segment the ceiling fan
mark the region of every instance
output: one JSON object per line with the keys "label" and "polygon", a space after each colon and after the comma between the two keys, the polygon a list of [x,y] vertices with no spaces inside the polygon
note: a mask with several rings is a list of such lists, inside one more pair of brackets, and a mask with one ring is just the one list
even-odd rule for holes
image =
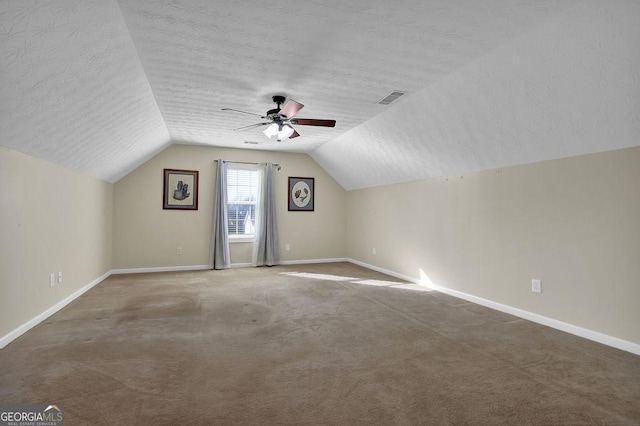
{"label": "ceiling fan", "polygon": [[277,108],[268,110],[265,115],[256,114],[235,109],[229,108],[221,108],[225,111],[232,111],[257,116],[266,121],[234,129],[235,130],[243,130],[268,125],[268,127],[263,131],[266,136],[270,138],[276,135],[279,142],[285,139],[292,139],[301,135],[291,125],[319,126],[324,127],[335,127],[336,120],[326,120],[299,118],[294,118],[298,111],[302,109],[304,105],[294,100],[288,100],[281,109],[281,105],[285,102],[286,98],[280,95],[276,95],[271,98],[277,104]]}

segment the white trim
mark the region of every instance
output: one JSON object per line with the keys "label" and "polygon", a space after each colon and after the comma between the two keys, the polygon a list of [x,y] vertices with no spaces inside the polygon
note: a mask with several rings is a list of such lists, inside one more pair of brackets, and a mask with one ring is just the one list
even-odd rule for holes
{"label": "white trim", "polygon": [[[640,355],[640,344],[635,343],[578,326],[551,318],[482,298],[462,292],[433,284],[429,284],[428,287],[436,291],[443,293],[480,305],[503,312],[540,324],[609,346],[639,355]],[[347,259],[347,261],[355,264],[361,266],[418,284],[422,284],[419,279],[407,276],[372,265],[352,259]]]}
{"label": "white trim", "polygon": [[112,274],[112,270],[97,278],[88,284],[84,286],[54,305],[12,331],[0,338],[0,349],[1,349],[49,317],[56,313],[83,294],[107,278]]}
{"label": "white trim", "polygon": [[548,317],[496,302],[471,295],[455,290],[434,285],[429,286],[437,291],[506,313],[559,330],[603,344],[639,355],[640,355],[640,344],[638,344],[588,329]]}
{"label": "white trim", "polygon": [[280,265],[289,265],[306,264],[327,263],[346,262],[350,262],[350,259],[346,258],[327,258],[323,259],[314,259],[294,260],[282,261]]}
{"label": "white trim", "polygon": [[[169,272],[186,271],[205,270],[210,269],[208,265],[192,265],[188,266],[160,267],[133,268],[112,270],[111,273],[115,275],[122,274],[149,273],[160,272]],[[324,259],[312,259],[296,260],[282,261],[281,265],[311,264],[320,263],[350,262],[350,260],[346,258],[328,258]],[[231,266],[232,269],[240,268],[251,267],[253,263],[232,263]],[[392,275],[391,271],[387,271],[388,275]]]}
{"label": "white trim", "polygon": [[348,262],[382,273],[416,284],[421,284],[419,279],[418,279],[389,270],[379,267],[362,262],[352,259],[346,259]]}
{"label": "white trim", "polygon": [[134,268],[122,269],[116,269],[111,271],[113,275],[124,274],[146,273],[161,272],[169,272],[186,271],[205,270],[209,269],[209,265],[190,265],[188,266],[157,267]]}
{"label": "white trim", "polygon": [[229,235],[229,244],[246,243],[253,243],[254,241],[254,234],[249,234],[251,235]]}

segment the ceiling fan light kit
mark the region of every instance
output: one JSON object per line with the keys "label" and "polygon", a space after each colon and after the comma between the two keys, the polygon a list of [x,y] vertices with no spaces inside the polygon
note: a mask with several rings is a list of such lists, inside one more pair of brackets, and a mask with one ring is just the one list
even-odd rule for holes
{"label": "ceiling fan light kit", "polygon": [[265,135],[266,136],[270,138],[273,136],[277,135],[279,130],[278,125],[275,123],[273,123],[267,127],[263,132]]}
{"label": "ceiling fan light kit", "polygon": [[274,122],[267,127],[263,132],[266,136],[270,138],[273,136],[277,136],[278,141],[285,139],[289,139],[293,134],[295,132],[293,128],[289,124],[279,125]]}
{"label": "ceiling fan light kit", "polygon": [[241,127],[233,130],[241,130],[268,125],[263,131],[264,135],[270,138],[276,135],[278,141],[295,138],[301,135],[290,124],[311,126],[330,127],[335,127],[336,121],[332,120],[305,119],[301,118],[293,119],[294,115],[304,107],[304,105],[294,100],[288,100],[281,109],[281,105],[285,102],[286,98],[280,95],[276,95],[271,98],[277,104],[277,108],[268,110],[265,116],[244,111],[228,108],[224,108],[221,110],[231,111],[258,116],[264,120],[268,121]]}
{"label": "ceiling fan light kit", "polygon": [[286,124],[281,127],[281,128],[278,134],[278,139],[288,139],[293,135],[294,131],[293,127],[287,124]]}

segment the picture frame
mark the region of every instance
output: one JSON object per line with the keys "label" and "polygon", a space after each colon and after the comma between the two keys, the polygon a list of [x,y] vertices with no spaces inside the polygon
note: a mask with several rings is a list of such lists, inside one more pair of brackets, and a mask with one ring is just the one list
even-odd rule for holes
{"label": "picture frame", "polygon": [[315,179],[312,177],[288,177],[288,211],[314,211],[315,207],[314,203],[315,193]]}
{"label": "picture frame", "polygon": [[198,189],[199,171],[195,170],[164,169],[163,194],[163,209],[176,210],[198,210]]}

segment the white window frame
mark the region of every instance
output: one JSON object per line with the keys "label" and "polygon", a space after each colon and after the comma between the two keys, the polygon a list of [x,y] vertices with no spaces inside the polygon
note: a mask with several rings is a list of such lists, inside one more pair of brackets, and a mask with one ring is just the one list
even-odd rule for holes
{"label": "white window frame", "polygon": [[[255,171],[257,174],[256,197],[256,201],[240,202],[231,202],[228,196],[227,199],[227,212],[229,205],[235,205],[239,204],[254,205],[255,213],[257,218],[258,212],[258,200],[260,184],[260,178],[259,169],[257,164],[249,164],[229,162],[227,166],[227,172],[234,170],[244,170]],[[229,233],[229,243],[234,243],[253,242],[255,234],[245,234],[241,235]],[[229,192],[229,180],[227,175],[227,192]]]}

